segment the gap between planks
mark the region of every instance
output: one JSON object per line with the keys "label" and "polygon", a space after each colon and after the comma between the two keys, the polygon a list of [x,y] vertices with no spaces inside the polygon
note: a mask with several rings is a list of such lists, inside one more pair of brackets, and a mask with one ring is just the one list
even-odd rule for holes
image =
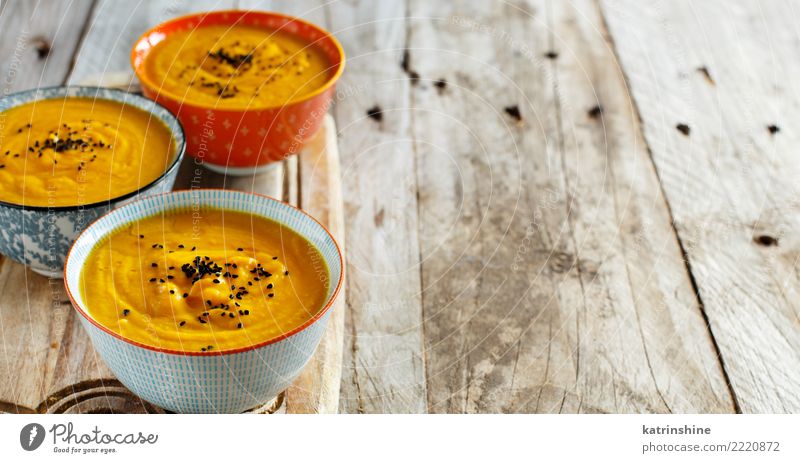
{"label": "gap between planks", "polygon": [[[726,384],[731,397],[735,413],[739,414],[743,413],[731,381],[730,376],[716,338],[710,324],[708,317],[684,242],[676,226],[674,214],[663,184],[663,181],[650,144],[646,137],[642,137],[644,141],[646,151],[656,176],[663,201],[669,216],[669,222],[680,251],[698,306],[712,343]],[[623,77],[627,92],[630,97],[631,103],[634,108],[638,131],[641,131],[642,123],[642,116],[640,107],[629,86],[630,81],[625,70],[620,64],[619,52],[613,36],[609,31],[607,19],[599,0],[594,0],[598,13],[602,35],[606,38],[614,54],[615,63]]]}

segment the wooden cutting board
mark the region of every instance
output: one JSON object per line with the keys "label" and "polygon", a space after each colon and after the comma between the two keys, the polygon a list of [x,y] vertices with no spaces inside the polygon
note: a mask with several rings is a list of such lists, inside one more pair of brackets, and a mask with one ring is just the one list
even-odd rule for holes
{"label": "wooden cutting board", "polygon": [[[66,295],[62,280],[45,278],[10,260],[0,257],[0,412],[19,413],[85,413],[98,412],[121,413],[158,413],[163,411],[139,399],[118,382],[94,350]],[[175,189],[213,187],[239,190],[269,195],[302,208],[322,222],[332,232],[344,251],[344,232],[336,126],[332,117],[327,115],[322,129],[298,156],[293,156],[261,174],[243,177],[226,177],[198,167],[188,155],[181,167]],[[309,364],[290,389],[252,412],[333,413],[338,411],[342,358],[345,296],[343,288],[334,307],[327,331]]]}

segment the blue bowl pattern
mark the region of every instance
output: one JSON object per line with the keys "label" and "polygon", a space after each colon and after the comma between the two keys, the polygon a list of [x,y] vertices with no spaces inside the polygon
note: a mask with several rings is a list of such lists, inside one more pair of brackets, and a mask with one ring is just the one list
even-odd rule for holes
{"label": "blue bowl pattern", "polygon": [[[78,238],[68,256],[65,266],[65,283],[72,302],[97,351],[120,381],[134,393],[145,400],[168,410],[185,413],[238,413],[262,405],[287,388],[299,374],[312,355],[326,327],[332,305],[342,284],[343,264],[341,253],[334,239],[322,225],[304,212],[272,198],[228,190],[187,190],[149,197],[117,209],[90,225]],[[281,337],[243,349],[188,353],[150,347],[126,339],[102,326],[85,311],[79,283],[81,269],[95,245],[112,231],[145,217],[167,210],[190,210],[197,207],[240,211],[274,220],[294,230],[317,247],[328,267],[330,284],[325,306],[316,317],[297,329]]]}
{"label": "blue bowl pattern", "polygon": [[15,261],[25,264],[38,273],[51,277],[60,278],[63,273],[63,264],[73,240],[86,226],[112,209],[144,196],[171,191],[185,150],[185,139],[183,130],[177,119],[165,108],[146,98],[116,89],[89,87],[47,87],[20,92],[0,98],[0,112],[28,102],[45,99],[69,97],[84,97],[111,100],[136,107],[150,113],[163,122],[170,130],[177,146],[177,154],[172,164],[159,178],[138,190],[110,200],[92,204],[66,207],[24,206],[0,201],[0,253]]}

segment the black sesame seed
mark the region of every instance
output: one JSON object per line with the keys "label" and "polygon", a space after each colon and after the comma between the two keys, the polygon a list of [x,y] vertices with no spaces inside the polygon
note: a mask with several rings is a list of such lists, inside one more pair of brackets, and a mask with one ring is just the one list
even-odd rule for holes
{"label": "black sesame seed", "polygon": [[247,309],[244,310],[244,315],[249,315],[250,313],[251,312]]}
{"label": "black sesame seed", "polygon": [[152,282],[156,282],[157,280],[157,278],[152,278],[148,281]]}
{"label": "black sesame seed", "polygon": [[244,251],[244,249],[240,247],[236,249],[238,250],[236,251]]}
{"label": "black sesame seed", "polygon": [[231,312],[230,314],[229,312],[229,317],[232,318],[234,318],[234,314]]}
{"label": "black sesame seed", "polygon": [[189,294],[188,293],[184,293],[183,296],[184,298],[188,298]]}
{"label": "black sesame seed", "polygon": [[269,293],[268,296],[269,297],[271,298],[274,297],[274,293]]}
{"label": "black sesame seed", "polygon": [[214,278],[213,283],[218,284],[220,283],[220,280],[219,279],[215,279]]}
{"label": "black sesame seed", "polygon": [[158,264],[154,262],[151,264],[151,267],[158,267]]}
{"label": "black sesame seed", "polygon": [[179,326],[183,326],[187,323],[185,321],[181,321],[179,324]]}
{"label": "black sesame seed", "polygon": [[129,309],[125,309],[122,311],[122,315],[125,316],[127,316],[130,312],[130,310]]}
{"label": "black sesame seed", "polygon": [[272,285],[271,283],[267,285],[267,289],[272,289],[273,287],[273,283]]}
{"label": "black sesame seed", "polygon": [[237,326],[238,329],[241,329],[243,325],[242,323],[238,323]]}
{"label": "black sesame seed", "polygon": [[170,290],[169,293],[171,294],[175,294],[175,291],[174,290]]}

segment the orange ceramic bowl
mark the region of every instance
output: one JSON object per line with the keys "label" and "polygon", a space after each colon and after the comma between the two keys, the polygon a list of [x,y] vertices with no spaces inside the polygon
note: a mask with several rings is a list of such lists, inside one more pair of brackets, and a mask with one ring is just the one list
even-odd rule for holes
{"label": "orange ceramic bowl", "polygon": [[[332,100],[335,84],[343,71],[345,60],[342,46],[329,32],[298,18],[270,12],[229,10],[195,14],[174,19],[152,28],[136,41],[131,54],[131,64],[141,84],[144,95],[166,107],[181,121],[186,133],[187,152],[212,170],[232,175],[247,175],[297,152],[320,128]],[[331,64],[330,77],[324,85],[300,99],[294,99],[282,105],[265,107],[251,106],[244,109],[226,109],[186,100],[181,96],[164,91],[146,75],[144,63],[154,47],[172,33],[210,25],[235,25],[253,26],[290,33],[322,51]]]}

